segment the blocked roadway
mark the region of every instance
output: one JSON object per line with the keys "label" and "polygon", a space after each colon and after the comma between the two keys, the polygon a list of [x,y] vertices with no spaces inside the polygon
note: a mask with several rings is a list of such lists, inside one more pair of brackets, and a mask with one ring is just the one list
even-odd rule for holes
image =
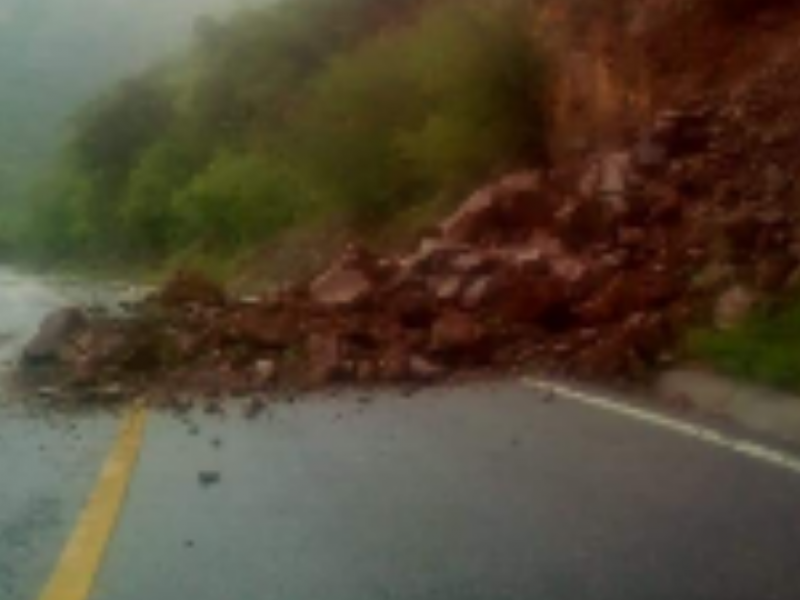
{"label": "blocked roadway", "polygon": [[[795,465],[796,455],[761,438],[754,446],[749,432],[721,429],[723,444],[620,411],[539,393],[517,382],[424,391],[413,397],[390,391],[381,394],[319,395],[299,404],[276,406],[259,420],[193,414],[187,420],[151,413],[137,468],[134,459],[120,470],[132,483],[119,520],[100,518],[111,527],[87,600],[177,600],[432,599],[573,598],[718,600],[787,599],[800,598],[800,476],[769,456],[782,456]],[[7,386],[0,401],[0,599],[34,600],[47,588],[86,515],[101,469],[116,446],[120,417],[108,414],[52,414],[7,404]],[[0,314],[0,360],[11,358],[19,341],[63,295],[40,280],[0,270],[0,303],[9,309]],[[729,440],[742,439],[752,452],[740,452]]]}

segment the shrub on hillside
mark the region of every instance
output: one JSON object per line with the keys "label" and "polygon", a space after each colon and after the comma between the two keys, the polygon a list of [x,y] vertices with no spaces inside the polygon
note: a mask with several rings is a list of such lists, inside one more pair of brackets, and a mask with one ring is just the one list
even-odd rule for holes
{"label": "shrub on hillside", "polygon": [[384,217],[441,193],[458,194],[500,169],[543,159],[546,131],[544,104],[545,74],[543,62],[525,28],[518,3],[503,3],[488,8],[476,2],[446,3],[426,12],[414,26],[402,28],[337,57],[312,83],[311,94],[298,118],[299,150],[348,210],[361,220]]}
{"label": "shrub on hillside", "polygon": [[176,222],[176,242],[183,247],[198,246],[204,250],[231,253],[268,238],[313,210],[313,194],[290,167],[260,156],[223,153],[174,197],[171,208]]}
{"label": "shrub on hillside", "polygon": [[166,138],[153,146],[146,152],[130,175],[125,196],[122,202],[120,214],[126,236],[134,252],[147,257],[159,257],[167,253],[178,244],[175,237],[178,226],[177,218],[172,205],[172,197],[190,182],[195,173],[204,163],[204,157],[201,149],[193,147],[181,139]]}
{"label": "shrub on hillside", "polygon": [[423,120],[401,137],[401,149],[416,170],[432,187],[461,193],[490,175],[492,171],[509,169],[519,165],[540,162],[545,158],[547,126],[545,96],[547,74],[543,58],[527,31],[528,21],[519,4],[513,2],[486,8],[478,5],[450,6],[434,12],[422,22],[409,41],[409,55],[412,61],[411,69],[427,108]]}
{"label": "shrub on hillside", "polygon": [[[82,182],[79,196],[68,190],[51,190],[52,205],[41,213],[64,220],[57,225],[73,232],[51,246],[82,248],[103,247],[128,257],[153,259],[199,245],[224,253],[269,241],[282,228],[308,217],[310,206],[360,224],[388,219],[416,204],[456,197],[494,172],[543,159],[546,131],[544,104],[546,75],[541,58],[527,31],[526,3],[521,0],[421,2],[417,0],[286,0],[244,13],[227,23],[204,22],[199,29],[199,42],[190,60],[154,71],[125,83],[85,110],[78,121],[70,153],[64,163],[71,180]],[[52,238],[55,231],[40,223],[35,229]]]}
{"label": "shrub on hillside", "polygon": [[707,330],[695,332],[688,341],[691,354],[706,361],[727,374],[794,391],[800,391],[800,303],[795,302],[775,311],[756,314],[743,325],[733,331],[715,331]]}

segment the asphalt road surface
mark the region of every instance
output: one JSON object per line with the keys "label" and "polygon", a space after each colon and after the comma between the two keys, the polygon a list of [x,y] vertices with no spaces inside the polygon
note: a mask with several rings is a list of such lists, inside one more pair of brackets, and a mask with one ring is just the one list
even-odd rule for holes
{"label": "asphalt road surface", "polygon": [[75,300],[74,290],[0,268],[0,415],[0,600],[27,600],[36,598],[39,589],[49,576],[62,545],[72,529],[75,519],[94,483],[98,468],[114,438],[117,420],[109,414],[58,414],[42,410],[39,404],[21,405],[10,380],[14,362],[23,344],[36,330],[41,319],[51,311]]}
{"label": "asphalt road surface", "polygon": [[[651,424],[569,400],[550,401],[518,382],[424,391],[410,397],[398,392],[319,395],[299,403],[277,406],[250,422],[237,409],[224,416],[151,414],[138,468],[91,598],[95,600],[414,600],[591,599],[670,600],[798,600],[800,589],[800,475],[788,469]],[[114,416],[45,416],[11,407],[0,410],[0,599],[35,600],[94,485],[93,480],[114,440]]]}

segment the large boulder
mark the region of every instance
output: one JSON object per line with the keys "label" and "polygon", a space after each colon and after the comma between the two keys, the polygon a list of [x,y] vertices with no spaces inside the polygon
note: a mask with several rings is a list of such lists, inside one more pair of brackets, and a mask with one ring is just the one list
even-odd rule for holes
{"label": "large boulder", "polygon": [[683,289],[680,280],[664,270],[653,269],[635,271],[619,272],[609,280],[588,300],[576,309],[585,325],[597,325],[616,321],[637,313],[664,308],[679,297]]}
{"label": "large boulder", "polygon": [[340,308],[349,307],[359,304],[369,297],[374,288],[372,281],[367,277],[363,271],[353,268],[334,267],[314,281],[311,287],[312,298],[318,303],[326,306]]}
{"label": "large boulder", "polygon": [[373,256],[355,245],[350,245],[344,253],[331,267],[312,282],[310,290],[312,300],[321,305],[332,308],[349,308],[362,303],[373,295],[376,290],[376,281],[380,276],[381,266]]}
{"label": "large boulder", "polygon": [[458,261],[463,254],[469,251],[469,246],[440,239],[429,238],[423,240],[416,251],[400,261],[400,276],[404,279],[439,274],[451,271],[454,262]]}
{"label": "large boulder", "polygon": [[546,228],[551,224],[554,214],[552,200],[548,194],[540,173],[536,172],[523,172],[508,176],[496,183],[480,190],[467,200],[461,208],[442,225],[442,237],[446,242],[468,244],[499,243],[505,244],[524,239],[532,229],[539,227]]}
{"label": "large boulder", "polygon": [[87,323],[87,318],[83,311],[77,308],[62,308],[48,315],[42,322],[36,335],[24,348],[22,358],[24,364],[28,366],[39,364],[57,362],[63,356],[69,345],[83,329]]}
{"label": "large boulder", "polygon": [[301,324],[293,315],[283,312],[265,310],[258,306],[253,306],[242,308],[229,316],[227,320],[221,323],[223,337],[240,345],[246,345],[259,350],[283,350],[295,343],[299,336]]}
{"label": "large boulder", "polygon": [[552,275],[521,271],[507,271],[495,281],[492,299],[488,302],[493,313],[506,325],[535,325],[546,329],[557,330],[562,328],[570,318],[570,311],[567,301],[567,291],[563,282]]}
{"label": "large boulder", "polygon": [[425,329],[429,328],[439,309],[439,300],[431,289],[431,282],[421,278],[409,278],[399,284],[388,289],[379,301],[381,312],[402,327]]}
{"label": "large boulder", "polygon": [[431,339],[431,349],[434,354],[443,355],[477,355],[486,341],[485,330],[472,314],[456,310],[450,310],[443,313],[433,325]]}
{"label": "large boulder", "polygon": [[562,241],[571,248],[582,249],[608,239],[614,232],[615,216],[608,204],[583,198],[581,201],[570,201],[558,212],[555,229]]}
{"label": "large boulder", "polygon": [[664,171],[669,164],[669,155],[666,146],[649,136],[647,136],[637,142],[632,149],[631,157],[633,166],[639,171],[647,175],[655,175]]}
{"label": "large boulder", "polygon": [[330,383],[345,375],[347,371],[343,339],[335,333],[313,333],[307,340],[308,375],[312,383],[320,385]]}
{"label": "large boulder", "polygon": [[681,157],[703,151],[707,148],[710,140],[709,127],[711,114],[707,111],[684,112],[673,110],[667,110],[658,115],[652,134],[652,140],[663,147],[668,158]]}

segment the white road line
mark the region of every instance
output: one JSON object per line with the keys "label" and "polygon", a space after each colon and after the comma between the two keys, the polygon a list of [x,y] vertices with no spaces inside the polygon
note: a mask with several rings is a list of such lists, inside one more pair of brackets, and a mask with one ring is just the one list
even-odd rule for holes
{"label": "white road line", "polygon": [[532,378],[525,378],[521,381],[526,387],[540,392],[547,393],[573,400],[592,407],[614,413],[672,431],[679,434],[702,441],[711,445],[721,447],[739,454],[792,472],[800,476],[800,459],[775,449],[746,440],[738,438],[707,428],[589,393],[584,392],[548,381],[539,381]]}

